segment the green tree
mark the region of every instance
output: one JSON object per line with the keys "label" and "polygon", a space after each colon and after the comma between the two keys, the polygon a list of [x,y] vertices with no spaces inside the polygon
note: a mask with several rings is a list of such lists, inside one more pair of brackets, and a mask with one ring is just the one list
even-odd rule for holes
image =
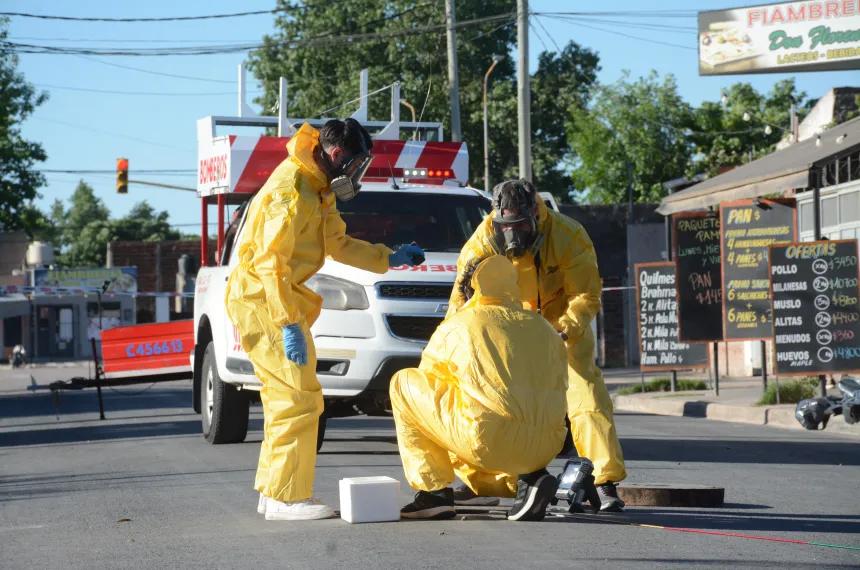
{"label": "green tree", "polygon": [[105,247],[111,236],[112,230],[108,209],[102,200],[96,196],[92,187],[81,179],[69,200],[69,208],[65,209],[60,201],[55,201],[52,207],[51,220],[60,229],[58,246],[60,251],[58,261],[61,265],[81,267],[103,265],[106,253]]}
{"label": "green tree", "polygon": [[[275,34],[264,36],[262,48],[250,55],[250,67],[264,86],[264,93],[258,100],[267,110],[276,107],[279,76],[289,78],[289,116],[294,117],[318,117],[325,110],[354,97],[358,92],[358,70],[369,68],[371,90],[400,80],[401,96],[421,112],[423,121],[442,121],[446,133],[450,133],[444,3],[436,1],[404,0],[367,0],[361,3],[315,3],[298,7],[288,0],[279,0]],[[584,104],[598,69],[598,55],[571,42],[560,54],[541,53],[538,70],[533,78],[532,111],[534,177],[540,188],[564,194],[569,184],[558,164],[570,153],[563,120],[572,104]],[[480,186],[483,176],[482,84],[484,74],[494,55],[508,56],[515,44],[514,5],[513,0],[458,1],[456,19],[460,22],[502,14],[510,17],[458,28],[458,61],[463,139],[470,147],[470,181]],[[513,58],[504,57],[493,72],[490,110],[491,174],[494,180],[517,175],[516,92]],[[370,119],[388,120],[390,103],[387,91],[369,98]],[[355,103],[328,111],[325,116],[344,116],[354,111]],[[350,33],[356,38],[350,43],[332,41],[330,37],[342,37]],[[440,26],[431,32],[420,31],[429,26]]]}
{"label": "green tree", "polygon": [[32,203],[39,196],[37,189],[45,183],[43,176],[34,166],[48,157],[40,144],[26,140],[22,135],[20,125],[33,111],[47,99],[47,93],[36,91],[17,70],[18,57],[6,44],[8,19],[0,18],[0,231],[23,229],[33,236],[35,230],[45,226],[44,218]]}
{"label": "green tree", "polygon": [[615,84],[598,86],[593,90],[591,103],[587,108],[574,107],[571,114],[568,134],[576,159],[572,174],[573,183],[579,198],[589,202],[610,204],[627,201],[628,180],[632,180],[634,201],[652,203],[659,201],[665,193],[664,182],[684,175],[694,152],[686,134],[693,121],[693,110],[679,95],[674,77],[670,74],[661,79],[653,71],[647,76],[631,82],[627,73]]}
{"label": "green tree", "polygon": [[[538,67],[531,79],[532,101],[531,109],[533,178],[538,190],[552,192],[557,198],[567,201],[572,190],[570,168],[575,159],[575,154],[568,138],[567,117],[587,104],[599,67],[597,54],[570,41],[560,53],[542,52],[538,59]],[[489,107],[490,157],[491,184],[519,176],[517,127],[514,119],[517,115],[516,81],[512,79],[492,84]],[[482,169],[482,148],[478,151],[473,144],[473,166]],[[479,124],[482,119],[482,111],[479,105],[473,112],[473,120]],[[474,184],[479,185],[481,171],[472,177]]]}
{"label": "green tree", "polygon": [[158,212],[144,200],[134,205],[127,215],[113,222],[114,229],[112,239],[122,241],[153,241],[176,240],[180,239],[181,235],[179,231],[172,229],[168,221],[169,215],[167,211]]}
{"label": "green tree", "polygon": [[69,200],[69,208],[65,209],[60,201],[55,201],[51,210],[51,223],[58,229],[55,239],[60,251],[58,261],[62,266],[73,267],[101,266],[105,263],[107,244],[111,241],[119,240],[130,241],[155,241],[180,239],[181,233],[171,228],[168,221],[169,215],[166,211],[156,211],[145,201],[140,202],[133,207],[126,216],[118,219],[111,219],[107,208],[102,200],[96,196],[91,186],[81,180]]}
{"label": "green tree", "polygon": [[697,159],[691,166],[690,172],[712,175],[772,152],[779,141],[790,133],[790,110],[792,103],[797,105],[800,120],[810,107],[805,104],[806,94],[797,90],[794,78],[778,81],[768,94],[761,94],[748,83],[743,82],[734,84],[723,92],[724,101],[705,102],[695,112],[695,121],[690,137],[696,147]]}

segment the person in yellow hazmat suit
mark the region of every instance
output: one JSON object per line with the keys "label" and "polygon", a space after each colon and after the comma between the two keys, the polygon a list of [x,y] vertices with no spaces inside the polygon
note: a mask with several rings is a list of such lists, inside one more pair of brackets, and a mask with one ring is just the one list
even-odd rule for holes
{"label": "person in yellow hazmat suit", "polygon": [[269,520],[300,520],[332,517],[334,510],[312,498],[318,421],[323,408],[323,397],[316,373],[316,355],[309,329],[320,314],[322,299],[304,283],[320,269],[326,257],[376,273],[385,273],[390,266],[413,265],[423,261],[423,251],[413,243],[394,252],[382,244],[372,244],[346,236],[346,227],[336,207],[336,199],[352,199],[360,188],[360,179],[371,162],[372,139],[364,128],[354,119],[328,121],[319,131],[305,123],[287,144],[288,157],[275,170],[251,202],[237,246],[238,263],[228,278],[225,303],[228,315],[238,330],[244,347],[262,384],[261,394],[264,416],[264,431],[255,484],[260,494],[258,509]]}
{"label": "person in yellow hazmat suit", "polygon": [[[613,407],[600,370],[593,360],[595,340],[590,324],[600,309],[602,286],[594,247],[584,228],[577,222],[547,208],[532,184],[524,180],[508,180],[493,188],[493,209],[464,246],[458,259],[458,284],[464,270],[476,261],[495,254],[506,255],[516,268],[520,298],[525,308],[538,312],[549,322],[566,344],[569,380],[567,407],[574,444],[578,453],[593,462],[595,480],[601,500],[601,511],[618,513],[625,505],[618,497],[615,484],[627,476],[613,417]],[[455,498],[463,504],[477,504],[483,498],[468,484],[455,490]],[[452,317],[466,302],[456,285],[450,299],[448,317]]]}
{"label": "person in yellow hazmat suit", "polygon": [[413,502],[400,509],[403,519],[441,519],[455,516],[452,483],[456,474],[478,493],[495,496],[516,497],[507,517],[511,520],[542,520],[559,482],[545,470],[562,445],[567,432],[565,427],[567,375],[564,344],[556,332],[541,316],[522,308],[516,284],[516,269],[504,256],[493,256],[479,262],[472,276],[460,282],[465,306],[437,328],[424,351],[418,368],[401,370],[394,375],[389,388],[400,453],[407,480],[417,493]]}

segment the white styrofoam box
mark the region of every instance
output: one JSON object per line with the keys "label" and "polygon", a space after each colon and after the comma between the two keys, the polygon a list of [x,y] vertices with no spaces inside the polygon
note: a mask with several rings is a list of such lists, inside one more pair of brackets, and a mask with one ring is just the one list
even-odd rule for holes
{"label": "white styrofoam box", "polygon": [[400,508],[398,503],[400,492],[400,482],[390,477],[384,476],[344,478],[339,481],[340,504],[341,518],[347,522],[354,523],[396,521],[400,520]]}

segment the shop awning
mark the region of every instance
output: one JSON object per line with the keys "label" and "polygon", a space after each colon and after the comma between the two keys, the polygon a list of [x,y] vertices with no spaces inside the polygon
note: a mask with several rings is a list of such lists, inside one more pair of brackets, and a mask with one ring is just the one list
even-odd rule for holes
{"label": "shop awning", "polygon": [[30,309],[30,305],[27,299],[24,295],[14,294],[16,295],[0,296],[0,319],[15,317],[26,316],[29,314]]}
{"label": "shop awning", "polygon": [[771,194],[782,194],[788,190],[810,188],[811,172],[813,166],[834,156],[860,147],[860,116],[830,129],[820,134],[820,145],[816,136],[772,153],[754,161],[704,181],[663,199],[657,211],[664,215],[716,206],[722,202],[741,199],[754,198]]}

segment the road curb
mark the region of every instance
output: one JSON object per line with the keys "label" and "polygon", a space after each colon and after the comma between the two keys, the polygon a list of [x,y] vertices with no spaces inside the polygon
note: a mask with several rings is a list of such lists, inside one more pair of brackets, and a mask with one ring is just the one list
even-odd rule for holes
{"label": "road curb", "polygon": [[[685,400],[636,395],[616,395],[611,396],[616,410],[646,413],[660,415],[697,418],[755,425],[766,425],[786,429],[807,431],[795,420],[793,407],[746,406],[724,404],[700,400]],[[847,425],[841,417],[833,417],[827,427],[824,433],[835,433],[860,438],[860,426]]]}

